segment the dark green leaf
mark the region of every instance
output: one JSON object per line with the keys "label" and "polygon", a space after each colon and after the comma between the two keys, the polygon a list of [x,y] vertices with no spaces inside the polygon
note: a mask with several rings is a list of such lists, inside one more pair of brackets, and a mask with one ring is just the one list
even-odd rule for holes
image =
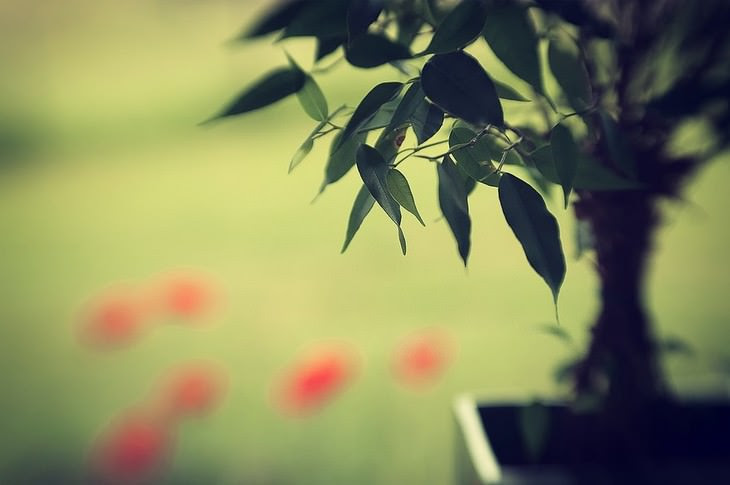
{"label": "dark green leaf", "polygon": [[409,49],[403,45],[392,41],[381,35],[366,33],[350,41],[345,47],[345,57],[350,64],[357,67],[368,68],[376,67],[392,61],[411,58],[412,55]]}
{"label": "dark green leaf", "polygon": [[466,266],[470,250],[470,244],[471,222],[469,214],[465,178],[447,155],[442,162],[437,165],[439,202],[441,210],[456,240],[460,256]]}
{"label": "dark green leaf", "polygon": [[555,170],[563,190],[565,206],[567,208],[570,194],[572,190],[577,171],[579,156],[579,151],[574,141],[570,130],[562,124],[558,124],[552,129],[550,146],[551,146],[553,162],[555,166]]}
{"label": "dark green leaf", "polygon": [[543,405],[538,402],[534,402],[526,406],[520,408],[519,419],[522,438],[527,454],[532,461],[538,461],[542,455],[546,445],[550,426],[550,414],[548,409]]}
{"label": "dark green leaf", "polygon": [[387,174],[390,168],[381,155],[376,149],[367,145],[360,145],[356,154],[356,165],[363,181],[373,197],[393,221],[396,225],[400,226],[401,220],[401,211],[398,203],[390,194],[387,188]]}
{"label": "dark green leaf", "polygon": [[421,103],[425,98],[425,95],[422,90],[419,81],[414,81],[404,95],[400,100],[387,128],[386,131],[390,131],[400,127],[410,122],[411,117]]}
{"label": "dark green leaf", "polygon": [[495,80],[493,80],[497,94],[499,98],[504,99],[516,101],[521,101],[523,102],[530,100],[519,93],[511,87],[505,84]]}
{"label": "dark green leaf", "polygon": [[413,14],[406,14],[398,17],[398,24],[397,41],[405,46],[409,47],[418,34],[423,24],[423,20],[420,16]]}
{"label": "dark green leaf", "polygon": [[293,20],[306,4],[308,0],[289,0],[281,2],[263,16],[255,21],[241,37],[244,38],[252,38],[259,37],[284,28]]}
{"label": "dark green leaf", "polygon": [[490,9],[483,32],[485,39],[497,57],[516,75],[528,83],[539,93],[543,93],[543,88],[538,51],[538,38],[526,9],[516,3],[508,2]]}
{"label": "dark green leaf", "polygon": [[383,130],[376,141],[375,147],[387,164],[392,164],[405,137],[406,128],[403,127],[392,131]]}
{"label": "dark green leaf", "polygon": [[[451,154],[456,160],[459,167],[470,177],[479,182],[487,183],[488,177],[496,172],[496,168],[491,161],[492,158],[491,147],[484,145],[484,138],[480,138],[474,145],[465,147],[455,151]],[[451,132],[449,139],[450,148],[469,143],[477,135],[473,131],[462,127],[456,127]]]}
{"label": "dark green leaf", "polygon": [[[636,182],[623,178],[591,157],[580,152],[580,159],[578,163],[577,172],[573,184],[573,189],[580,189],[598,191],[627,190],[636,189],[642,186]],[[555,184],[560,184],[553,161],[552,152],[550,145],[546,145],[537,149],[530,154],[530,159],[545,179]]]}
{"label": "dark green leaf", "polygon": [[279,68],[260,79],[254,83],[249,87],[215,118],[219,118],[237,115],[252,111],[272,104],[288,96],[297,92],[303,87],[306,77],[305,73],[298,69],[292,68]]}
{"label": "dark green leaf", "polygon": [[309,154],[313,147],[314,143],[313,139],[310,137],[305,140],[305,141],[299,148],[291,159],[289,167],[289,173]]}
{"label": "dark green leaf", "polygon": [[548,51],[548,60],[553,75],[563,91],[571,107],[578,111],[582,110],[590,106],[592,102],[591,88],[588,74],[575,41],[566,35],[560,35],[550,40]]}
{"label": "dark green leaf", "polygon": [[346,42],[346,37],[340,36],[336,36],[332,37],[317,38],[317,44],[315,56],[315,62],[319,61],[336,50],[339,46]]}
{"label": "dark green leaf", "polygon": [[347,35],[346,19],[348,3],[341,0],[320,0],[312,1],[310,0],[305,2],[305,6],[297,14],[286,26],[282,35],[282,38],[310,36],[320,38],[343,36]]}
{"label": "dark green leaf", "polygon": [[406,255],[407,249],[406,239],[401,227],[399,225],[398,227],[398,234],[399,242],[401,249],[403,255]]}
{"label": "dark green leaf", "polygon": [[439,131],[443,123],[444,117],[444,112],[439,108],[428,101],[424,97],[413,114],[410,116],[411,125],[416,136],[419,145],[427,141]]}
{"label": "dark green leaf", "polygon": [[444,53],[457,50],[473,42],[479,35],[483,27],[487,14],[486,5],[480,0],[463,0],[447,15],[436,29],[429,44],[424,53]]}
{"label": "dark green leaf", "polygon": [[342,132],[338,132],[332,143],[325,171],[325,179],[322,188],[337,181],[341,178],[355,165],[356,159],[356,153],[359,146],[365,142],[366,134],[356,134],[351,137],[344,143],[339,146],[339,140],[342,136]]}
{"label": "dark green leaf", "polygon": [[416,206],[414,198],[408,182],[406,178],[401,172],[396,169],[391,169],[387,174],[387,187],[390,193],[397,202],[406,210],[415,216],[420,223],[424,226],[426,225],[420,215]]}
{"label": "dark green leaf", "polygon": [[366,33],[369,27],[378,17],[383,8],[384,4],[383,0],[351,0],[347,15],[347,23],[348,35],[351,40],[356,37]]}
{"label": "dark green leaf", "polygon": [[381,106],[374,115],[370,116],[358,129],[357,132],[369,132],[386,127],[387,127],[391,120],[400,100],[396,96],[395,98]]}
{"label": "dark green leaf", "polygon": [[367,94],[359,104],[345,127],[339,142],[341,144],[348,140],[365,122],[379,110],[382,105],[396,97],[404,85],[398,82],[386,82],[377,85]]}
{"label": "dark green leaf", "polygon": [[349,217],[345,240],[341,252],[344,253],[366,217],[374,205],[375,201],[367,188],[363,185],[359,191],[355,200]]}
{"label": "dark green leaf", "polygon": [[297,92],[298,99],[303,109],[310,117],[316,121],[323,121],[327,119],[328,115],[328,107],[326,99],[316,82],[311,76],[307,75],[305,82],[301,90]]}
{"label": "dark green leaf", "polygon": [[503,111],[493,83],[488,75],[475,58],[461,51],[451,53],[434,55],[424,66],[421,78],[422,88],[429,99],[443,110],[474,125],[481,126],[488,124],[503,126]]}
{"label": "dark green leaf", "polygon": [[498,192],[502,209],[507,222],[520,242],[530,265],[545,281],[551,289],[554,301],[557,302],[559,291],[565,276],[565,260],[561,244],[557,221],[547,209],[542,197],[528,184],[508,173],[504,173],[500,180]]}
{"label": "dark green leaf", "polygon": [[627,140],[617,123],[609,114],[600,109],[599,114],[604,136],[603,140],[610,156],[615,166],[628,177],[632,179],[636,177],[636,163],[634,157]]}

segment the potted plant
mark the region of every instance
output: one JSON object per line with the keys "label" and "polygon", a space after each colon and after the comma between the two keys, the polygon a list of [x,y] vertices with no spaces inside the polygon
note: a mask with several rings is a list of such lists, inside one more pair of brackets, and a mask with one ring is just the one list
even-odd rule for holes
{"label": "potted plant", "polygon": [[[481,454],[481,481],[515,478],[492,460],[490,473],[484,474],[484,460],[495,454],[509,465],[528,464],[526,475],[563,483],[568,475],[597,484],[596,476],[628,481],[706,480],[712,483],[728,477],[729,449],[707,433],[713,429],[728,430],[728,407],[722,403],[691,404],[673,399],[658,367],[658,349],[643,298],[644,276],[663,199],[679,197],[686,180],[730,143],[730,37],[723,22],[730,17],[730,4],[722,0],[695,3],[678,0],[525,0],[291,0],[275,4],[240,36],[244,40],[278,33],[278,38],[309,37],[316,39],[316,64],[339,51],[349,65],[364,69],[389,64],[396,69],[353,107],[330,108],[312,73],[304,71],[294,59],[246,88],[214,118],[232,117],[258,109],[295,94],[306,112],[317,124],[290,161],[292,170],[322,138],[332,133],[323,189],[353,170],[364,182],[353,200],[343,252],[375,204],[393,221],[401,248],[406,253],[406,238],[400,226],[404,209],[422,222],[406,177],[397,169],[401,163],[421,159],[425,168],[437,171],[439,205],[465,265],[471,250],[469,196],[475,190],[497,190],[500,208],[532,268],[548,285],[558,317],[558,298],[566,267],[557,220],[548,210],[542,197],[557,185],[563,206],[572,208],[579,230],[579,247],[594,250],[600,286],[600,305],[587,351],[564,372],[572,381],[572,395],[566,404],[496,405],[489,409],[463,399],[456,404],[459,423],[488,428]],[[499,61],[520,80],[510,85],[493,80],[487,65],[469,52],[473,43],[486,43]],[[702,143],[693,148],[676,143],[680,134],[689,130],[701,133]],[[708,475],[687,475],[692,460],[704,462]],[[474,429],[465,431],[468,443],[475,441]],[[502,436],[508,444],[494,444]]]}

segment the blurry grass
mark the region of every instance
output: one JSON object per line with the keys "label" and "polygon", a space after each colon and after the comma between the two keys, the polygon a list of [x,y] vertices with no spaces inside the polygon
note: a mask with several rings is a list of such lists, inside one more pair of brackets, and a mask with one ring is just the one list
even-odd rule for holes
{"label": "blurry grass", "polygon": [[[110,417],[150,395],[159,376],[178,363],[201,358],[216,359],[229,369],[232,388],[223,407],[207,419],[186,424],[179,435],[171,481],[194,483],[434,483],[449,483],[453,431],[448,409],[453,394],[466,390],[523,394],[556,392],[551,376],[554,365],[572,354],[563,343],[534,329],[553,318],[549,292],[530,269],[501,216],[494,192],[480,190],[471,201],[474,220],[472,258],[465,272],[436,204],[435,169],[415,159],[404,165],[428,228],[406,219],[410,255],[401,257],[393,225],[377,210],[371,214],[346,255],[339,255],[348,212],[359,183],[353,172],[310,205],[319,186],[328,143],[321,143],[293,175],[286,176],[289,157],[312,126],[292,99],[244,118],[204,127],[195,126],[269,66],[284,62],[280,49],[263,42],[232,50],[222,44],[242,26],[252,7],[236,2],[175,3],[161,0],[147,5],[140,2],[117,8],[76,1],[59,10],[35,11],[18,3],[12,12],[29,26],[2,32],[21,50],[2,52],[14,75],[4,78],[5,93],[16,93],[3,116],[4,120],[33,119],[37,147],[0,176],[0,379],[4,386],[0,403],[0,470],[34,456],[79,470],[91,440]],[[686,338],[701,356],[694,360],[678,358],[669,363],[674,377],[708,371],[713,357],[726,356],[728,261],[725,253],[730,237],[726,224],[728,165],[726,159],[710,167],[689,190],[689,206],[672,205],[658,245],[648,294],[661,332]],[[130,348],[101,355],[78,346],[73,333],[82,303],[108,285],[121,281],[144,284],[164,272],[182,267],[213,274],[226,293],[227,302],[210,328],[158,325]],[[335,338],[353,342],[365,359],[361,375],[345,393],[320,414],[305,420],[283,419],[269,404],[272,381],[307,343]],[[455,362],[437,387],[420,393],[399,388],[389,374],[391,354],[402,335],[429,325],[449,328],[460,346]],[[560,303],[563,326],[582,344],[595,306],[595,284],[588,261],[571,262]],[[334,74],[321,78],[331,104],[354,103],[383,72],[351,71],[344,78]],[[571,218],[555,204],[567,252],[572,255]],[[290,47],[302,60],[312,53],[310,43]]]}

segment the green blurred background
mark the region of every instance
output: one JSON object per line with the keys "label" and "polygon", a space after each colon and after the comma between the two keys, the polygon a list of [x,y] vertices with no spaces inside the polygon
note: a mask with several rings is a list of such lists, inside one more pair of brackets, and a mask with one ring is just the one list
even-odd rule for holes
{"label": "green blurred background", "polygon": [[[415,159],[403,165],[428,228],[406,219],[409,254],[401,257],[392,223],[375,209],[345,255],[339,254],[349,210],[359,183],[353,172],[311,204],[321,182],[328,141],[321,142],[293,175],[286,175],[289,158],[313,126],[293,98],[246,117],[201,127],[197,125],[268,68],[285,63],[282,49],[266,39],[242,45],[228,43],[266,3],[261,1],[128,0],[124,2],[77,0],[42,2],[0,0],[0,399],[0,483],[21,483],[49,475],[79,477],[92,440],[111,418],[145,398],[165,371],[189,360],[212,359],[228,369],[231,384],[224,404],[208,417],[186,423],[180,431],[167,479],[173,483],[349,484],[450,483],[454,435],[449,402],[460,391],[478,391],[487,396],[559,396],[561,391],[552,377],[555,367],[581,350],[598,300],[589,257],[570,261],[561,300],[561,324],[576,340],[572,347],[540,330],[554,315],[548,290],[532,271],[503,220],[493,191],[480,190],[472,197],[473,247],[469,268],[465,272],[446,224],[439,219],[434,168]],[[660,336],[680,336],[696,351],[694,357],[679,355],[665,359],[673,383],[684,392],[706,391],[729,362],[727,321],[730,310],[727,246],[730,167],[726,158],[710,165],[688,188],[684,203],[667,203],[647,293]],[[223,289],[227,300],[208,326],[158,325],[128,348],[102,353],[81,346],[75,336],[80,310],[87,300],[115,283],[144,284],[167,272],[180,270],[206,273]],[[322,412],[305,419],[286,418],[269,404],[273,381],[307,345],[333,339],[351,342],[364,360],[358,379]],[[459,348],[453,363],[436,386],[418,392],[400,387],[390,373],[393,351],[404,336],[427,326],[447,329]],[[399,77],[393,69],[366,71],[345,68],[317,78],[333,106],[356,103],[376,80]],[[574,254],[572,219],[554,199],[550,209],[558,215],[568,256]],[[314,44],[304,41],[285,46],[308,69]],[[491,71],[510,81],[504,69],[495,64]],[[481,60],[495,63],[483,48]]]}

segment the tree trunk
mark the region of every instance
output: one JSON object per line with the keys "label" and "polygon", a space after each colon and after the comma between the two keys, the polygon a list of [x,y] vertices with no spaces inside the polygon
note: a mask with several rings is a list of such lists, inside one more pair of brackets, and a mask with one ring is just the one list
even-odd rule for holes
{"label": "tree trunk", "polygon": [[577,369],[575,385],[577,393],[604,396],[608,407],[615,401],[623,408],[641,407],[644,402],[654,400],[663,393],[664,386],[657,360],[657,350],[651,331],[650,319],[643,305],[643,293],[648,257],[651,251],[651,240],[658,221],[654,194],[642,191],[624,192],[582,192],[575,208],[577,217],[590,222],[594,237],[600,288],[601,307],[592,334],[590,346],[584,359]]}

